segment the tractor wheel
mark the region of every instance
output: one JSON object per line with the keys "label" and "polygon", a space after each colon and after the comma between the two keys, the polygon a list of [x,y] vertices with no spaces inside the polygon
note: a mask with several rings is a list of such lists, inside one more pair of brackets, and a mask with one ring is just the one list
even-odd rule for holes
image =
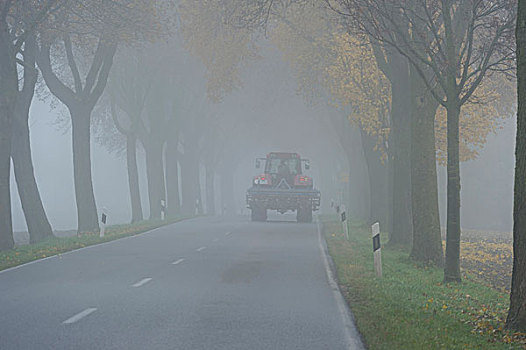
{"label": "tractor wheel", "polygon": [[265,208],[261,208],[261,221],[267,221],[267,209]]}
{"label": "tractor wheel", "polygon": [[306,206],[300,206],[297,210],[297,222],[302,223],[308,223],[312,222],[312,207],[310,206],[304,205]]}
{"label": "tractor wheel", "polygon": [[266,221],[267,219],[267,212],[266,208],[259,206],[253,206],[251,212],[251,220],[254,221]]}

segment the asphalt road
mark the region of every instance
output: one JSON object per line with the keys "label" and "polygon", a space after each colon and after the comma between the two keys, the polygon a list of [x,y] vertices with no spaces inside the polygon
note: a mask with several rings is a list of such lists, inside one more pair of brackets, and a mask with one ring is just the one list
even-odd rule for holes
{"label": "asphalt road", "polygon": [[338,291],[327,271],[323,245],[316,224],[302,224],[283,222],[251,223],[245,217],[228,220],[217,218],[198,218],[163,227],[144,234],[68,253],[0,273],[0,349],[241,349],[245,350],[266,349],[361,349],[362,345]]}

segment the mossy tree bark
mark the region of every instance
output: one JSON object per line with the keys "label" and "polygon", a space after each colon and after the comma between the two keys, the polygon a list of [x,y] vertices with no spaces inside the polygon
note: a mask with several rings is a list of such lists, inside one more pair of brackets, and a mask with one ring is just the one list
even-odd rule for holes
{"label": "mossy tree bark", "polygon": [[14,245],[12,227],[10,187],[10,176],[11,136],[14,109],[16,101],[16,95],[18,91],[15,56],[12,50],[12,45],[6,18],[0,18],[0,250],[11,249]]}
{"label": "mossy tree bark", "polygon": [[99,231],[99,224],[93,189],[91,165],[90,138],[91,114],[93,109],[104,91],[117,47],[116,43],[110,41],[101,35],[98,40],[98,44],[92,58],[90,67],[83,80],[74,55],[72,44],[69,34],[64,34],[63,42],[67,60],[74,86],[70,87],[64,83],[54,71],[51,62],[51,43],[42,42],[37,58],[37,62],[47,86],[53,95],[57,97],[69,109],[72,125],[73,161],[74,165],[74,180],[78,220],[78,233]]}
{"label": "mossy tree bark", "polygon": [[38,73],[35,67],[35,58],[36,42],[34,36],[30,35],[25,43],[24,52],[24,68],[22,89],[18,93],[13,121],[11,157],[13,161],[14,173],[18,191],[27,226],[30,239],[30,243],[36,243],[44,239],[53,235],[52,229],[43,206],[34,173],[31,152],[29,122],[29,111],[31,103],[33,99],[35,87],[37,81]]}
{"label": "mossy tree bark", "polygon": [[181,173],[182,193],[182,212],[186,215],[194,215],[196,210],[196,201],[200,199],[199,164],[199,152],[197,140],[192,137],[185,137],[184,144],[184,150]]}
{"label": "mossy tree bark", "polygon": [[444,282],[461,282],[460,265],[460,236],[461,232],[460,217],[460,177],[459,154],[459,126],[460,104],[453,99],[448,102],[447,111],[447,175],[447,217],[446,240],[446,253],[444,271]]}
{"label": "mossy tree bark", "polygon": [[429,263],[439,266],[443,266],[443,252],[439,217],[438,196],[436,164],[435,134],[434,129],[435,116],[439,103],[426,90],[425,84],[413,67],[411,74],[412,108],[411,162],[412,204],[413,242],[411,256],[414,260],[425,263]]}
{"label": "mossy tree bark", "polygon": [[137,222],[143,220],[143,215],[139,184],[137,162],[137,138],[135,134],[131,133],[128,135],[126,135],[126,151],[127,165],[128,181],[130,196],[130,201],[132,213],[131,223]]}
{"label": "mossy tree bark", "polygon": [[232,160],[224,160],[221,171],[221,195],[222,211],[222,215],[235,215],[234,182],[233,176],[235,172],[235,167]]}
{"label": "mossy tree bark", "polygon": [[372,224],[379,221],[381,228],[387,227],[388,219],[388,200],[389,196],[388,189],[388,161],[382,162],[381,153],[375,149],[376,144],[376,140],[361,129],[360,128],[363,150],[369,176],[370,212],[368,223]]}
{"label": "mossy tree bark", "polygon": [[215,215],[215,188],[214,184],[215,176],[215,170],[213,165],[209,163],[205,165],[206,181],[206,211],[207,215]]}
{"label": "mossy tree bark", "polygon": [[73,162],[74,166],[74,184],[77,207],[78,229],[78,233],[87,232],[97,232],[99,228],[98,218],[93,187],[91,166],[90,133],[91,109],[81,105],[74,105],[69,107],[71,117],[72,125]]}
{"label": "mossy tree bark", "polygon": [[167,205],[168,215],[173,217],[181,212],[181,206],[179,188],[179,158],[178,146],[179,142],[178,133],[172,137],[168,137],[165,155],[166,165],[166,179]]}
{"label": "mossy tree bark", "polygon": [[517,127],[516,146],[516,160],[514,194],[514,207],[513,250],[514,254],[511,292],[510,297],[510,307],[507,319],[507,327],[522,332],[526,332],[526,3],[523,1],[519,1],[519,6],[516,30],[517,52],[518,101]]}
{"label": "mossy tree bark", "polygon": [[355,219],[366,221],[371,217],[370,208],[368,204],[367,191],[368,181],[366,171],[362,172],[358,172],[357,165],[361,161],[362,151],[361,147],[363,147],[362,141],[354,142],[361,136],[359,128],[351,124],[347,117],[347,113],[333,115],[335,116],[329,119],[338,138],[339,143],[346,158],[347,163],[349,167],[349,180],[346,187],[346,192],[341,200],[344,202],[337,204],[347,204],[347,214],[351,216]]}
{"label": "mossy tree bark", "polygon": [[141,108],[133,109],[124,109],[129,118],[129,127],[125,127],[120,121],[117,114],[115,97],[112,93],[110,100],[112,118],[115,126],[118,131],[126,137],[126,153],[127,167],[128,181],[130,196],[130,202],[132,213],[131,223],[140,221],[144,218],[143,214],[139,183],[139,179],[137,163],[137,131],[141,112]]}
{"label": "mossy tree bark", "polygon": [[411,177],[411,115],[410,108],[411,102],[409,72],[409,66],[407,60],[397,53],[391,53],[390,65],[392,92],[391,121],[391,126],[389,138],[390,157],[389,161],[392,162],[392,202],[391,207],[392,211],[391,215],[389,235],[389,244],[407,246],[411,244],[413,231],[412,222]]}
{"label": "mossy tree bark", "polygon": [[158,139],[151,139],[147,142],[143,141],[143,145],[146,153],[146,167],[148,188],[149,206],[150,212],[149,216],[150,220],[161,219],[161,200],[165,199],[163,152],[163,147],[164,143]]}
{"label": "mossy tree bark", "polygon": [[388,221],[389,244],[407,246],[411,244],[413,232],[412,222],[411,169],[411,93],[409,63],[407,59],[399,53],[392,47],[386,46],[382,48],[372,37],[373,51],[378,67],[390,81],[391,87],[391,107],[390,130],[388,142],[388,187],[389,201],[388,206],[389,210]]}

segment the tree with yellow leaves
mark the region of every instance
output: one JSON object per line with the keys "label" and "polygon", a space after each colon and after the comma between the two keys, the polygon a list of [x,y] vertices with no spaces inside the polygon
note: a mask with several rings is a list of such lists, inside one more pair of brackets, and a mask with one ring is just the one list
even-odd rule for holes
{"label": "tree with yellow leaves", "polygon": [[[295,68],[302,91],[309,91],[311,84],[322,83],[341,107],[348,107],[350,119],[376,141],[376,148],[381,150],[383,158],[389,150],[383,149],[388,138],[391,101],[391,91],[389,82],[378,66],[376,56],[383,54],[388,61],[387,53],[379,48],[374,49],[365,36],[351,35],[344,30],[334,31],[322,16],[295,10],[277,26],[278,33],[274,34],[275,40],[287,59]],[[432,99],[419,75],[411,71],[412,104],[406,107],[406,113],[411,114],[413,133],[411,140],[411,152],[413,159],[411,166],[412,184],[413,189],[411,199],[413,203],[412,218],[414,228],[412,256],[417,260],[433,262],[440,265],[442,261],[442,249],[438,208],[438,198],[435,155],[435,131],[437,135],[437,153],[440,159],[444,149],[439,145],[445,145],[447,136],[444,132],[440,110],[437,116],[437,124],[433,126],[438,103]],[[506,82],[501,78],[499,82],[494,79],[485,81],[482,87],[466,106],[460,120],[461,140],[461,156],[466,160],[476,156],[476,149],[483,145],[489,132],[495,131],[502,116],[506,115],[506,107],[514,106],[505,90]]]}
{"label": "tree with yellow leaves", "polygon": [[209,97],[214,101],[220,101],[222,97],[241,85],[239,69],[244,62],[257,57],[255,46],[252,41],[252,31],[248,28],[235,27],[228,23],[231,14],[227,12],[228,7],[224,6],[223,2],[219,0],[201,1],[181,0],[178,9],[181,22],[180,30],[184,39],[185,45],[192,54],[200,58],[207,69],[207,89]]}
{"label": "tree with yellow leaves", "polygon": [[[280,20],[269,32],[273,43],[277,46],[296,73],[299,89],[306,99],[311,101],[318,95],[328,96],[329,102],[342,110],[346,119],[357,127],[361,133],[361,139],[369,175],[369,186],[370,204],[368,221],[381,221],[384,225],[387,221],[387,140],[389,131],[388,120],[390,104],[390,86],[382,72],[377,69],[371,48],[365,37],[352,36],[337,26],[331,29],[330,20],[326,17],[328,13],[316,8],[299,6],[291,6],[288,12],[284,13]],[[341,134],[341,122],[331,120],[340,136],[340,141],[348,156],[352,156],[347,135]]]}
{"label": "tree with yellow leaves", "polygon": [[[426,44],[427,40],[416,40],[413,36],[418,33],[387,4],[388,10],[381,12],[393,15],[385,23],[395,22],[398,35],[387,29],[381,32],[387,38],[378,38],[379,34],[368,27],[367,23],[378,24],[374,15],[372,20],[358,16],[360,11],[352,12],[354,1],[339,1],[329,2],[330,6],[340,4],[341,10],[332,18],[313,2],[305,1],[249,3],[244,6],[238,0],[231,0],[216,8],[215,12],[222,14],[231,28],[240,28],[250,36],[254,29],[263,27],[270,32],[288,60],[296,70],[303,94],[313,93],[321,85],[332,94],[332,98],[350,111],[351,120],[359,119],[359,125],[377,138],[377,147],[384,146],[382,141],[389,133],[389,160],[393,167],[392,174],[393,192],[391,199],[393,225],[389,227],[390,241],[395,244],[408,244],[413,241],[412,258],[441,265],[443,259],[438,210],[438,200],[436,172],[435,117],[438,106],[446,100],[438,99],[451,91],[437,85],[432,90],[430,86],[440,70],[423,67],[410,56],[405,46],[415,41]],[[466,129],[476,130],[472,137],[464,138],[467,144],[481,142],[492,128],[493,121],[489,118],[473,118],[473,113],[465,113],[458,125],[466,124]],[[464,69],[463,83],[475,83],[461,103],[477,102],[474,93],[488,67],[485,65],[483,75],[480,70],[470,73]],[[449,198],[452,238],[457,232],[460,223],[455,221],[457,193],[455,187],[456,178],[450,177],[452,185]],[[354,28],[361,29],[366,36],[365,44],[358,44],[348,28],[339,26],[347,23],[339,17],[344,9],[349,9],[349,13],[344,18],[355,20]],[[357,65],[353,51],[365,51],[370,57],[359,57]],[[383,79],[390,92],[384,96],[378,85]],[[454,263],[455,244],[450,251]],[[441,84],[448,79],[439,74]],[[455,267],[449,269],[454,280]],[[475,127],[479,122],[483,124],[482,128]],[[455,22],[459,21],[462,17],[456,16]],[[466,45],[461,54],[466,55]],[[444,34],[440,32],[432,40]],[[205,3],[209,7],[214,1]],[[448,126],[449,130],[457,128]],[[372,38],[372,44],[367,43]]]}
{"label": "tree with yellow leaves", "polygon": [[423,87],[430,97],[447,110],[447,183],[447,212],[446,255],[443,279],[447,282],[461,280],[460,267],[460,166],[459,143],[460,117],[462,108],[470,101],[485,78],[495,72],[513,71],[514,51],[512,47],[516,11],[515,0],[479,1],[442,0],[418,2],[411,1],[397,4],[380,0],[334,0],[331,5],[351,17],[357,29],[373,37],[375,41],[404,56],[411,65],[412,76],[419,76]]}

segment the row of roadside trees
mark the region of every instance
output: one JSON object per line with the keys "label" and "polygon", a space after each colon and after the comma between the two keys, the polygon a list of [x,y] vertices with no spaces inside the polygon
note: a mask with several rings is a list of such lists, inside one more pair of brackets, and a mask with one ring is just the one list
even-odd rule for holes
{"label": "row of roadside trees", "polygon": [[40,74],[52,95],[66,106],[71,119],[74,167],[74,178],[79,232],[99,229],[91,178],[90,137],[91,115],[105,88],[117,47],[141,43],[160,37],[164,31],[162,21],[157,15],[159,3],[147,3],[140,1],[103,1],[87,3],[73,0],[1,0],[0,5],[1,48],[0,107],[1,172],[0,179],[0,250],[13,247],[10,189],[10,163],[12,158],[19,192],[30,236],[30,242],[37,242],[53,234],[45,213],[34,176],[31,155],[28,119],[30,107]]}
{"label": "row of roadside trees", "polygon": [[[235,81],[235,70],[246,57],[246,50],[262,35],[270,36],[296,70],[301,91],[309,98],[316,94],[339,105],[349,120],[359,127],[370,154],[378,163],[369,162],[372,208],[385,208],[384,213],[371,211],[368,219],[387,222],[390,244],[411,247],[411,257],[416,261],[444,267],[444,281],[460,282],[460,161],[475,156],[487,134],[498,127],[499,119],[512,113],[516,105],[514,81],[516,60],[515,31],[520,42],[521,21],[516,22],[518,1],[470,0],[443,0],[394,2],[374,0],[309,0],[244,2],[240,0],[223,1],[181,1],[181,16],[191,51],[204,58],[210,73],[226,72]],[[517,173],[515,189],[514,265],[510,312],[508,320],[509,328],[526,329],[525,262],[524,194],[521,188],[525,174]],[[444,258],[438,208],[437,161],[447,165],[447,184],[446,253]],[[209,38],[212,33],[217,41],[238,36],[237,47],[228,46],[228,54],[216,43],[205,47],[200,38]],[[523,149],[518,131],[517,162]],[[213,57],[226,59],[218,69]],[[195,27],[199,20],[208,24]],[[345,132],[338,130],[344,143]]]}
{"label": "row of roadside trees", "polygon": [[[98,139],[112,149],[125,149],[127,164],[133,222],[144,219],[138,183],[137,149],[143,149],[146,157],[150,219],[160,219],[163,202],[169,216],[204,213],[203,202],[208,204],[207,213],[215,213],[213,183],[215,168],[222,165],[221,150],[227,146],[229,120],[214,120],[206,93],[205,81],[197,66],[183,51],[177,37],[175,7],[171,1],[103,0],[89,3],[75,0],[28,0],[16,1],[2,0],[0,4],[1,23],[0,132],[1,152],[0,191],[0,250],[14,247],[11,217],[10,178],[11,158],[14,165],[15,178],[31,241],[35,243],[53,235],[52,229],[40,196],[32,165],[29,123],[29,110],[36,91],[41,96],[47,95],[65,107],[71,127],[75,195],[79,233],[99,231],[99,221],[92,180],[90,147],[95,129]],[[201,198],[199,169],[206,158],[207,201]],[[223,167],[227,175],[222,177],[232,180],[231,168]],[[223,200],[232,202],[230,195],[226,193]]]}
{"label": "row of roadside trees", "polygon": [[[243,137],[253,137],[237,131],[243,124],[230,115],[217,115],[211,101],[220,102],[229,84],[207,82],[202,66],[186,52],[181,41],[174,2],[168,1],[104,0],[93,2],[70,0],[32,0],[12,1],[2,0],[0,4],[2,18],[0,110],[0,152],[2,156],[0,183],[0,250],[11,249],[14,245],[11,217],[10,168],[12,159],[16,182],[30,237],[30,243],[37,243],[53,235],[52,226],[47,216],[38,188],[32,164],[29,122],[30,107],[35,95],[44,96],[52,105],[61,104],[67,112],[66,125],[71,127],[75,199],[79,233],[99,231],[99,220],[92,178],[91,144],[94,138],[110,150],[125,153],[130,197],[131,223],[146,219],[159,220],[163,212],[168,217],[216,212],[215,186],[217,175],[221,174],[221,213],[228,214],[234,210],[233,176],[240,150],[234,146]],[[139,189],[140,167],[138,163],[144,152],[148,201],[143,200]],[[200,182],[204,167],[204,185]]]}
{"label": "row of roadside trees", "polygon": [[[98,231],[98,220],[92,181],[90,148],[93,114],[98,115],[100,137],[108,146],[125,149],[133,221],[142,220],[143,212],[138,186],[137,147],[141,145],[146,158],[150,218],[160,218],[162,201],[168,206],[168,214],[203,212],[199,168],[205,164],[207,212],[214,213],[214,170],[221,166],[225,189],[231,188],[234,153],[229,135],[237,122],[215,118],[209,101],[217,102],[240,85],[240,66],[257,56],[256,43],[262,34],[270,37],[296,71],[301,90],[310,101],[320,97],[342,108],[341,120],[331,120],[344,150],[349,146],[348,120],[359,127],[369,173],[371,205],[367,219],[384,221],[389,232],[390,244],[411,247],[411,257],[416,261],[443,266],[445,282],[460,281],[460,161],[476,154],[476,147],[498,124],[498,116],[508,113],[516,105],[511,94],[516,64],[521,85],[524,12],[517,12],[517,0],[444,0],[389,2],[378,0],[275,0],[271,1],[217,0],[208,1],[182,0],[176,5],[170,1],[104,0],[89,2],[74,0],[0,0],[0,250],[13,247],[9,178],[12,158],[16,180],[32,243],[53,235],[40,198],[32,167],[28,120],[29,110],[40,76],[48,91],[69,111],[72,133],[75,192],[79,232]],[[523,110],[520,92],[514,218],[514,262],[509,327],[526,330],[526,269],[525,244]],[[447,201],[446,254],[444,259],[439,221],[436,161],[447,164]],[[185,46],[206,65],[206,72],[193,71],[189,56],[162,48],[175,46],[180,34]],[[225,190],[225,203],[231,201],[232,191]],[[175,71],[176,67],[188,67],[187,72]]]}

